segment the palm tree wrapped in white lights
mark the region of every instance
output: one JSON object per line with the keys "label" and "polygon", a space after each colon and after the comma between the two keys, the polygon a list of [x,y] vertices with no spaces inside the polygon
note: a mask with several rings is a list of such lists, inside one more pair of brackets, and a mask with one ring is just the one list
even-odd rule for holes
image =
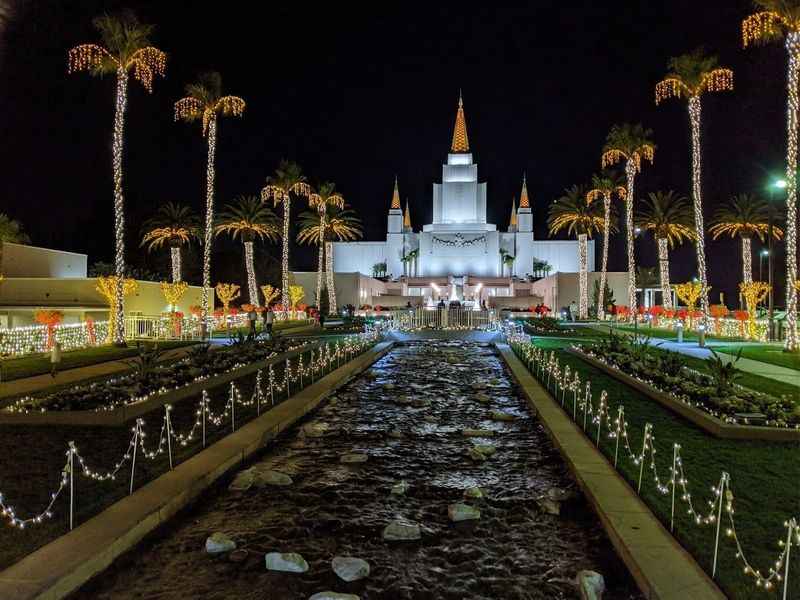
{"label": "palm tree wrapped in white lights", "polygon": [[115,327],[111,337],[115,344],[125,344],[124,323],[124,301],[123,284],[125,273],[124,240],[124,202],[122,160],[124,141],[125,114],[127,106],[127,91],[129,72],[143,85],[148,92],[152,92],[152,83],[155,76],[165,76],[166,56],[164,52],[150,45],[150,37],[154,29],[151,25],[141,24],[132,12],[125,12],[118,16],[105,15],[94,19],[93,24],[100,34],[106,47],[95,44],[81,44],[68,51],[68,69],[70,73],[78,71],[90,71],[95,75],[116,74],[116,95],[112,147],[112,160],[114,191],[114,217],[116,294],[113,309],[115,313]]}
{"label": "palm tree wrapped in white lights", "polygon": [[282,204],[283,210],[283,222],[282,273],[281,303],[286,311],[290,305],[289,292],[289,234],[291,214],[291,203],[292,195],[308,197],[311,193],[311,189],[299,165],[293,162],[283,160],[276,171],[275,175],[267,178],[267,185],[262,189],[261,198],[264,203],[272,199],[275,205]]}
{"label": "palm tree wrapped in white lights", "polygon": [[206,183],[206,212],[205,217],[203,263],[203,288],[201,302],[201,324],[205,336],[211,290],[211,275],[210,270],[212,241],[214,232],[214,189],[217,122],[218,116],[241,116],[245,108],[245,100],[236,96],[223,96],[221,76],[218,72],[209,72],[201,75],[196,83],[187,85],[185,89],[187,96],[176,102],[174,108],[176,121],[181,120],[188,122],[202,120],[202,134],[207,137],[208,143]]}
{"label": "palm tree wrapped in white lights", "polygon": [[319,308],[321,304],[321,295],[323,284],[323,271],[326,275],[326,282],[329,298],[329,307],[332,312],[336,311],[333,275],[326,266],[324,255],[328,249],[326,245],[325,234],[327,230],[327,218],[328,206],[333,206],[340,209],[344,208],[344,197],[335,191],[335,184],[329,182],[320,185],[318,191],[309,195],[309,207],[317,209],[320,218],[319,231],[318,269],[317,276],[316,303]]}
{"label": "palm tree wrapped in white lights", "polygon": [[785,348],[793,352],[799,348],[797,325],[798,294],[797,287],[797,179],[798,143],[798,113],[800,109],[800,99],[798,95],[798,85],[800,81],[800,4],[795,0],[756,0],[755,4],[763,10],[744,19],[742,26],[744,46],[775,41],[785,37],[785,45],[788,55],[787,86],[788,90],[787,113],[786,215],[787,221],[785,242],[787,259],[786,294],[786,333]]}
{"label": "palm tree wrapped in white lights", "polygon": [[607,278],[607,268],[612,207],[610,202],[615,194],[620,200],[624,200],[626,196],[626,189],[622,182],[621,177],[614,171],[607,171],[600,175],[592,175],[592,187],[587,194],[586,199],[589,203],[602,196],[604,209],[604,223],[603,227],[604,235],[601,266],[601,278],[599,286],[598,301],[596,309],[598,319],[603,319],[605,307],[605,301],[604,296]]}
{"label": "palm tree wrapped in white lights", "polygon": [[701,120],[701,97],[704,93],[733,90],[733,73],[730,69],[718,68],[718,60],[716,56],[706,55],[702,49],[698,49],[694,52],[670,59],[668,66],[669,72],[666,78],[657,84],[655,90],[655,100],[657,104],[671,97],[687,99],[691,130],[692,158],[692,197],[694,210],[695,240],[697,257],[698,277],[702,292],[700,299],[703,322],[707,321],[709,314],[708,285],[704,243],[704,226],[702,200]]}
{"label": "palm tree wrapped in white lights", "polygon": [[636,270],[634,250],[634,236],[633,213],[634,191],[636,175],[640,172],[642,160],[653,161],[655,149],[652,139],[653,131],[646,129],[640,124],[632,124],[626,123],[621,125],[614,125],[608,134],[601,159],[602,167],[606,168],[616,163],[624,160],[627,183],[626,210],[625,220],[626,224],[628,271],[628,301],[630,313],[635,320],[636,312]]}

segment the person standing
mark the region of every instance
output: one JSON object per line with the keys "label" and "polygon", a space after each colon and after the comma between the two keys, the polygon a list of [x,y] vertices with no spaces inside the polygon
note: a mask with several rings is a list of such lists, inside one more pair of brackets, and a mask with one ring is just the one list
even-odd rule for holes
{"label": "person standing", "polygon": [[264,313],[264,318],[265,330],[268,335],[270,340],[274,339],[273,338],[273,332],[274,314],[271,307],[267,307]]}
{"label": "person standing", "polygon": [[254,306],[250,306],[250,309],[247,314],[250,327],[250,335],[255,338],[256,332],[257,314]]}
{"label": "person standing", "polygon": [[569,306],[569,310],[570,316],[571,321],[574,322],[576,321],[576,317],[578,313],[578,307],[574,299],[572,301]]}
{"label": "person standing", "polygon": [[62,358],[61,345],[56,339],[53,344],[51,351],[51,355],[50,359],[51,365],[51,377],[55,378],[61,362]]}

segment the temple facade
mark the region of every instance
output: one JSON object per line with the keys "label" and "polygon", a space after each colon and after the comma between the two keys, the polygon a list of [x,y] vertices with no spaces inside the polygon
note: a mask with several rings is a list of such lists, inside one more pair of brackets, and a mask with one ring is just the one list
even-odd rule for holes
{"label": "temple facade", "polygon": [[[521,283],[550,273],[578,271],[578,241],[536,240],[533,233],[534,215],[524,175],[518,207],[513,201],[508,229],[500,232],[496,225],[487,222],[487,185],[479,181],[477,165],[470,150],[463,101],[459,99],[450,151],[442,168],[442,183],[432,183],[432,222],[415,231],[412,225],[408,204],[402,210],[398,183],[396,179],[388,213],[386,239],[381,241],[339,242],[333,244],[334,271],[338,273],[380,274],[403,284],[402,296],[440,296],[441,286],[446,285],[449,299],[467,300],[475,289],[490,288],[492,295],[514,296],[514,282]],[[594,271],[594,242],[590,240],[588,251],[589,270]],[[543,206],[540,218],[546,218]],[[385,271],[376,268],[385,264]]]}

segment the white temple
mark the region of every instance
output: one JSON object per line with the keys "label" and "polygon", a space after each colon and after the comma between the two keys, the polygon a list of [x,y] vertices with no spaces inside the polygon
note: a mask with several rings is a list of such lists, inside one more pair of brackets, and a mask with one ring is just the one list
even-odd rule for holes
{"label": "white temple", "polygon": [[[524,176],[518,209],[513,207],[507,232],[499,232],[495,224],[487,223],[487,185],[478,181],[478,168],[470,151],[462,101],[460,97],[450,152],[442,170],[442,182],[432,184],[433,222],[416,231],[412,228],[408,204],[404,215],[400,202],[398,183],[396,179],[388,217],[387,235],[385,241],[337,242],[332,245],[335,273],[359,273],[373,276],[377,264],[385,263],[387,278],[402,285],[401,296],[443,297],[441,286],[447,285],[446,298],[464,300],[481,297],[480,291],[485,285],[487,295],[515,296],[515,287],[528,287],[520,284],[542,275],[542,265],[549,264],[549,272],[578,272],[578,241],[534,240],[533,215]],[[594,271],[594,242],[589,240],[588,269]]]}

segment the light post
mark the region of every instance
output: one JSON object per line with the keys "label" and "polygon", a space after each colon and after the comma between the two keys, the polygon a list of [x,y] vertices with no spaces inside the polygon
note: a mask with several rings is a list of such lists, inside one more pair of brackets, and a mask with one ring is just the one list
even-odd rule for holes
{"label": "light post", "polygon": [[772,183],[769,187],[768,226],[767,237],[768,235],[768,283],[769,287],[768,306],[768,318],[769,322],[768,329],[768,341],[775,341],[774,312],[773,273],[773,216],[774,204],[773,202],[775,189],[785,189],[787,186],[787,182],[781,178]]}
{"label": "light post", "polygon": [[760,254],[759,273],[759,281],[763,281],[763,266],[764,258],[770,255],[770,251],[766,249],[762,249]]}

